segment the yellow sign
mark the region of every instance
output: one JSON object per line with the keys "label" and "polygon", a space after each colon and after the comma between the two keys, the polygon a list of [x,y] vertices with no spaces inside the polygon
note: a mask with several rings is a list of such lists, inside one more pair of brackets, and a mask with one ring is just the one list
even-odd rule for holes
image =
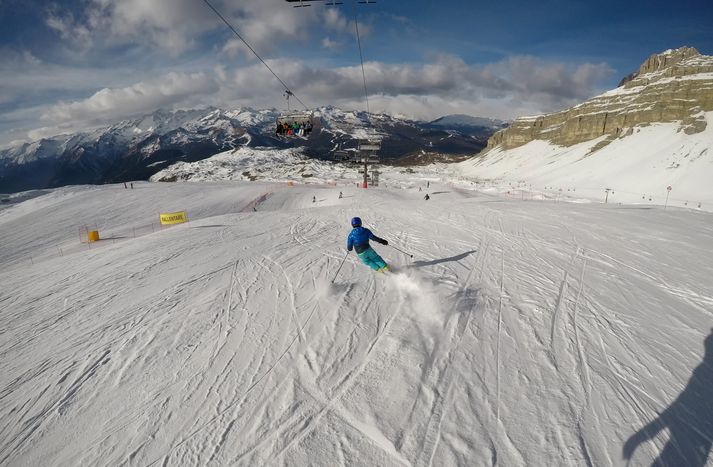
{"label": "yellow sign", "polygon": [[183,223],[187,222],[187,218],[185,210],[180,212],[166,213],[160,213],[160,221],[162,225],[169,225]]}

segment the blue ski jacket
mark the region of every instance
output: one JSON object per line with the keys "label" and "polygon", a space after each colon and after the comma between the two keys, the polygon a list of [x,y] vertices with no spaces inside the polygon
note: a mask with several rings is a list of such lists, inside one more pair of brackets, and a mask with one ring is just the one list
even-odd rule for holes
{"label": "blue ski jacket", "polygon": [[347,248],[350,252],[354,248],[357,253],[361,253],[370,248],[369,239],[385,245],[389,245],[387,241],[376,236],[368,229],[363,227],[355,227],[350,233],[347,240]]}

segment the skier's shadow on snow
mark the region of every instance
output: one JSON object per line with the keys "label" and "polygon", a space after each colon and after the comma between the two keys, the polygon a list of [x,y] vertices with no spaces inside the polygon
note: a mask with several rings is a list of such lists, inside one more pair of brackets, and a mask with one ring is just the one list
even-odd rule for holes
{"label": "skier's shadow on snow", "polygon": [[678,466],[701,467],[705,465],[713,442],[713,329],[704,342],[705,351],[704,359],[694,371],[685,389],[656,419],[642,428],[629,438],[623,448],[624,459],[630,459],[638,446],[644,442],[654,437],[666,427],[669,433],[668,441],[653,463],[652,466]]}
{"label": "skier's shadow on snow", "polygon": [[417,268],[439,264],[447,262],[455,262],[460,261],[478,250],[472,250],[457,255],[445,258],[428,261],[416,261],[406,267]]}

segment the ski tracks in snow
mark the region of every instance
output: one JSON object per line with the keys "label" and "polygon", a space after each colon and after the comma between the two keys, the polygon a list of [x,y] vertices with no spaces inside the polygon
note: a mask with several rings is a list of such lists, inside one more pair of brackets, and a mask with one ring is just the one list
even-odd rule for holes
{"label": "ski tracks in snow", "polygon": [[557,326],[560,320],[560,316],[562,313],[562,309],[566,307],[566,298],[569,286],[569,268],[571,268],[579,256],[579,248],[578,246],[567,267],[563,268],[563,278],[560,284],[559,293],[557,297],[552,317],[550,341],[550,349],[553,360],[553,362],[557,368],[558,365],[557,354],[556,335],[558,328]]}
{"label": "ski tracks in snow", "polygon": [[[249,461],[254,454],[260,452],[263,459],[260,463],[271,463],[284,454],[300,442],[318,426],[325,415],[334,412],[334,406],[348,390],[352,388],[358,378],[363,372],[369,361],[369,357],[388,329],[391,320],[401,312],[400,306],[387,320],[384,325],[369,344],[366,353],[360,360],[359,364],[336,382],[331,388],[319,389],[314,382],[302,381],[301,384],[307,393],[311,396],[311,400],[302,402],[303,407],[296,411],[276,426],[272,426],[261,439],[252,446],[246,449],[235,458],[230,461],[233,463],[243,463]],[[347,293],[344,293],[336,312],[338,312]],[[271,450],[264,449],[270,444],[274,445]]]}
{"label": "ski tracks in snow", "polygon": [[[273,265],[275,270],[279,270],[289,294],[290,311],[295,331],[285,344],[284,348],[273,361],[259,376],[255,375],[244,390],[237,392],[239,397],[216,412],[216,414],[172,445],[162,457],[167,461],[172,453],[225,416],[231,411],[235,413],[256,387],[268,377],[293,349],[296,343],[300,341],[299,354],[309,355],[309,344],[303,330],[320,307],[320,299],[315,296],[311,298],[314,302],[305,319],[300,323],[296,301],[296,288],[284,265],[267,256],[263,256],[263,260]],[[303,410],[292,414],[289,418],[270,428],[264,437],[251,447],[246,449],[233,461],[238,462],[249,457],[259,449],[266,456],[269,451],[262,451],[279,433],[282,445],[292,445],[305,435],[311,422],[296,432],[292,431],[299,425],[301,420],[317,420],[332,406],[330,401],[315,418],[314,414],[308,416]],[[253,413],[253,417],[266,408],[267,404],[273,396],[269,393],[258,396],[257,405],[253,404],[249,410]],[[229,431],[233,430],[238,419],[234,415],[221,435],[222,441],[217,442],[210,457],[215,458]],[[309,242],[300,229],[296,228],[294,223],[291,232],[293,239],[303,246]],[[228,294],[228,310],[232,308],[232,284]],[[348,291],[345,291],[337,302],[337,313]],[[278,383],[270,392],[279,390],[282,383]],[[339,391],[339,396],[348,389],[349,385]],[[259,265],[266,269],[267,273],[272,274],[261,261]],[[299,365],[289,370],[300,372]],[[301,381],[307,386],[314,386],[308,381]],[[158,458],[148,465],[153,465],[162,458]],[[286,450],[282,449],[273,455],[278,455]],[[332,401],[337,400],[340,396],[332,397]],[[276,289],[279,298],[281,288]],[[252,424],[256,421],[252,420],[246,423]],[[311,229],[317,223],[311,223]],[[258,368],[263,366],[261,362]],[[313,277],[312,282],[316,284]]]}
{"label": "ski tracks in snow", "polygon": [[[416,467],[431,466],[433,462],[441,436],[441,427],[443,419],[448,409],[448,402],[456,376],[452,369],[452,364],[457,355],[461,342],[480,303],[480,294],[477,290],[474,297],[470,296],[470,284],[476,267],[472,267],[462,285],[456,305],[456,311],[446,323],[446,330],[444,342],[435,348],[432,357],[428,360],[433,363],[422,378],[423,385],[429,388],[435,395],[426,425],[426,429],[418,456],[415,462]],[[481,260],[479,271],[481,276],[488,248],[484,249],[482,239],[478,250]]]}
{"label": "ski tracks in snow", "polygon": [[284,277],[289,288],[290,299],[291,305],[291,313],[293,322],[301,343],[302,342],[306,342],[306,339],[302,330],[297,314],[297,310],[295,302],[295,289],[291,280],[290,279],[283,266],[271,258],[266,256],[265,255],[265,259],[266,259],[274,264],[279,267]]}
{"label": "ski tracks in snow", "polygon": [[577,348],[578,349],[580,370],[583,375],[583,380],[585,384],[584,389],[586,396],[587,403],[589,402],[592,390],[591,387],[592,386],[589,368],[585,355],[580,337],[578,319],[578,314],[580,299],[584,285],[584,278],[587,265],[587,258],[585,252],[581,251],[582,263],[582,267],[579,282],[579,286],[573,307],[573,323]]}

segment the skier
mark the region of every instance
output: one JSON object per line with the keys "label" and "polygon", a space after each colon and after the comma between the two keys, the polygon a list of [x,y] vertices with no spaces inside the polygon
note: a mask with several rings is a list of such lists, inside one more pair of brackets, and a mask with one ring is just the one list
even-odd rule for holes
{"label": "skier", "polygon": [[347,247],[348,251],[355,249],[357,255],[362,261],[365,264],[374,270],[382,273],[389,271],[388,266],[382,258],[373,250],[369,244],[369,240],[373,240],[384,245],[388,245],[387,241],[376,236],[367,228],[362,227],[362,220],[358,217],[354,217],[351,221],[353,229],[350,233],[347,240]]}
{"label": "skier", "polygon": [[312,202],[315,203],[316,203],[316,196],[313,196],[313,198]]}
{"label": "skier", "polygon": [[430,198],[430,197],[427,193],[424,198],[427,202]]}
{"label": "skier", "polygon": [[340,190],[339,195],[339,197],[337,198],[341,199],[343,198],[343,194]]}

